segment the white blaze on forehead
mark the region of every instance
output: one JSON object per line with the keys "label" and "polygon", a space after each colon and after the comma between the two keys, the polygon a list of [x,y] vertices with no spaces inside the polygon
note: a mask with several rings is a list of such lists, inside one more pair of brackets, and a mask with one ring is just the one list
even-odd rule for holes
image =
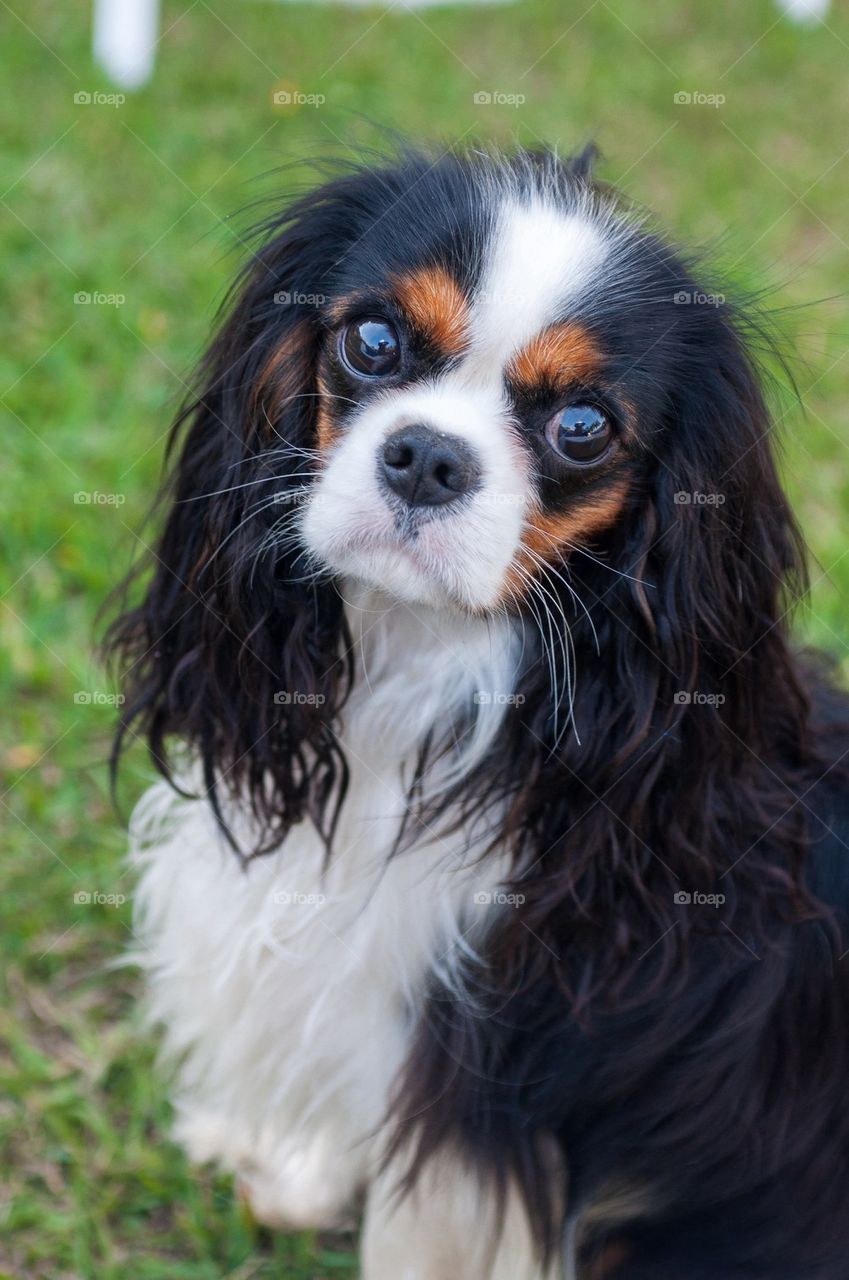
{"label": "white blaze on forehead", "polygon": [[502,368],[516,352],[561,315],[572,297],[576,297],[594,280],[607,254],[610,243],[602,221],[585,210],[566,212],[538,199],[530,202],[511,201],[502,207],[479,288],[473,298],[471,322],[471,350],[465,362],[469,373],[483,366]]}

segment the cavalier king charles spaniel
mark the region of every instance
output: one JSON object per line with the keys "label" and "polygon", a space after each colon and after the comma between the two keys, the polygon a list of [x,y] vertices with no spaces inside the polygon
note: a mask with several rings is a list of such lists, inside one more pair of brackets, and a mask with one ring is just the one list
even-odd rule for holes
{"label": "cavalier king charles spaniel", "polygon": [[173,1072],[177,1135],[192,1159],[229,1169],[257,1220],[283,1229],[361,1227],[364,1280],[844,1280],[849,1272],[849,807],[846,800],[849,711],[822,661],[792,648],[787,612],[804,585],[804,547],[778,478],[756,359],[770,334],[593,174],[591,149],[567,161],[551,153],[402,155],[389,162],[342,169],[266,223],[175,429],[166,512],[143,597],[116,622],[111,641],[126,670],[122,739],[142,733],[162,774],[134,818],[139,957]]}

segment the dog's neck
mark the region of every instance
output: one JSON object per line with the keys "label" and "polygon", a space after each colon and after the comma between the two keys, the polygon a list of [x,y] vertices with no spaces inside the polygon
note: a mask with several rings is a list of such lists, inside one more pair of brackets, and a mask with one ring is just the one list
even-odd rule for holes
{"label": "dog's neck", "polygon": [[354,688],[344,714],[345,738],[372,753],[402,761],[414,758],[425,741],[443,742],[460,732],[463,740],[450,765],[452,777],[468,773],[488,752],[514,696],[523,643],[522,630],[507,616],[485,618],[402,602],[375,588],[348,580],[342,588],[354,653]]}

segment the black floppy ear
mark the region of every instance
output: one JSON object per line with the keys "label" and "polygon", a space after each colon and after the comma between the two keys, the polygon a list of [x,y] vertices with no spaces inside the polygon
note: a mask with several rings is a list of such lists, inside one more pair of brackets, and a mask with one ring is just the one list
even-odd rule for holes
{"label": "black floppy ear", "polygon": [[[581,735],[555,732],[548,706],[549,678],[540,669],[527,674],[513,747],[513,774],[529,779],[518,791],[506,824],[535,855],[531,877],[515,877],[524,904],[509,920],[500,945],[522,975],[544,971],[552,955],[564,957],[558,976],[578,1007],[595,996],[665,990],[684,973],[688,936],[704,922],[676,906],[678,891],[725,894],[722,923],[747,938],[753,921],[736,922],[736,905],[755,901],[764,914],[810,904],[799,879],[806,840],[804,807],[793,800],[811,785],[809,711],[803,673],[789,643],[786,597],[804,584],[803,546],[776,471],[769,418],[754,366],[733,320],[688,309],[678,334],[680,368],[659,408],[630,505],[605,546],[606,562],[579,553],[572,558],[572,580],[591,608],[597,632],[577,621],[574,629],[583,646],[574,688],[574,716]],[[563,934],[553,903],[568,902],[569,936]],[[599,873],[600,853],[616,874]],[[650,955],[651,975],[640,965]]]}
{"label": "black floppy ear", "polygon": [[745,742],[768,760],[782,740],[798,739],[805,703],[789,638],[790,606],[805,591],[805,547],[778,476],[772,428],[758,370],[748,350],[743,321],[706,305],[676,308],[676,348],[686,354],[651,422],[641,473],[626,517],[612,533],[608,554],[626,573],[611,586],[609,570],[579,557],[574,569],[589,598],[601,602],[593,613],[600,635],[600,660],[609,663],[608,677],[599,683],[577,682],[576,707],[589,741],[581,754],[583,763],[601,737],[588,731],[601,720],[609,723],[624,761],[651,741],[663,741],[666,754],[689,744],[688,768],[732,760]]}
{"label": "black floppy ear", "polygon": [[200,391],[180,414],[169,445],[172,472],[163,498],[169,507],[142,602],[114,623],[107,641],[122,670],[126,698],[115,755],[128,734],[144,734],[157,767],[170,778],[168,738],[181,739],[201,765],[204,785],[221,819],[221,793],[236,792],[253,807],[258,821],[255,845],[264,848],[278,841],[291,824],[310,814],[328,835],[328,797],[344,786],[344,766],[329,727],[344,693],[346,668],[339,663],[342,611],[334,588],[311,581],[297,541],[295,514],[312,469],[316,407],[315,363],[320,331],[320,300],[334,242],[311,229],[320,212],[306,197],[254,259],[237,284],[234,301],[200,368]]}
{"label": "black floppy ear", "polygon": [[[677,692],[720,695],[726,723],[737,723],[749,744],[760,742],[785,696],[792,697],[796,683],[788,656],[788,603],[805,589],[805,555],[803,542],[777,473],[771,424],[757,371],[732,317],[718,316],[690,348],[687,374],[675,387],[652,485],[650,520],[645,527],[645,565],[655,589],[646,595],[657,651],[680,684]],[[768,707],[763,703],[768,680],[785,675],[785,692]]]}

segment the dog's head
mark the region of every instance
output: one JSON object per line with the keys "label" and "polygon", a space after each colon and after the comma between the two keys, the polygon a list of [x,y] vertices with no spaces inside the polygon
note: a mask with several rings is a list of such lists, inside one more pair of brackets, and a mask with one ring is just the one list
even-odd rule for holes
{"label": "dog's head", "polygon": [[[343,578],[366,583],[402,601],[463,614],[515,613],[538,630],[543,651],[562,644],[568,616],[580,668],[569,711],[582,716],[581,776],[606,786],[650,740],[702,752],[724,705],[742,739],[759,742],[771,729],[760,702],[764,669],[784,670],[781,589],[800,563],[796,535],[771,459],[767,415],[737,312],[637,215],[591,178],[589,152],[567,162],[548,154],[472,155],[407,156],[395,164],[345,173],[298,201],[270,224],[203,367],[201,391],[182,416],[170,508],[146,599],[119,626],[117,640],[133,661],[125,723],[145,726],[161,765],[169,733],[188,739],[205,763],[208,784],[222,776],[247,789],[276,836],[308,811],[320,822],[345,773],[333,726],[350,677],[339,585]],[[524,775],[532,739],[551,769],[573,745],[558,742],[549,669],[542,658],[525,676],[525,748],[513,743],[513,768]],[[574,592],[593,616],[591,626],[573,609]],[[280,690],[298,690],[298,699],[274,700]]]}
{"label": "dog's head", "polygon": [[582,168],[527,160],[509,167],[444,161],[432,167],[413,166],[387,190],[380,176],[362,175],[358,184],[368,220],[349,244],[332,248],[339,259],[325,277],[313,361],[318,398],[314,439],[315,476],[299,524],[311,563],[381,586],[404,599],[450,608],[491,610],[522,597],[539,561],[560,562],[575,543],[585,543],[614,522],[628,496],[635,463],[650,444],[654,430],[636,435],[638,413],[651,425],[657,417],[655,398],[646,395],[669,356],[660,350],[645,370],[633,367],[635,352],[623,282],[636,291],[657,289],[661,269],[647,243],[614,217],[609,203],[592,193]]}
{"label": "dog's head", "polygon": [[[528,595],[540,567],[562,565],[576,546],[597,547],[631,502],[638,504],[662,467],[676,482],[679,503],[726,505],[727,487],[705,493],[698,484],[719,482],[764,430],[763,408],[724,299],[697,286],[680,257],[589,180],[589,154],[562,165],[551,156],[524,156],[499,162],[477,157],[409,160],[393,170],[362,172],[320,190],[292,211],[287,225],[261,256],[241,305],[253,309],[232,321],[224,358],[239,357],[238,343],[251,343],[251,420],[237,424],[240,442],[248,431],[259,454],[279,449],[272,471],[309,470],[311,483],[292,500],[301,504],[297,515],[276,525],[302,544],[304,567],[363,579],[407,600],[480,612],[508,606]],[[704,464],[714,454],[719,463],[710,480]]]}

